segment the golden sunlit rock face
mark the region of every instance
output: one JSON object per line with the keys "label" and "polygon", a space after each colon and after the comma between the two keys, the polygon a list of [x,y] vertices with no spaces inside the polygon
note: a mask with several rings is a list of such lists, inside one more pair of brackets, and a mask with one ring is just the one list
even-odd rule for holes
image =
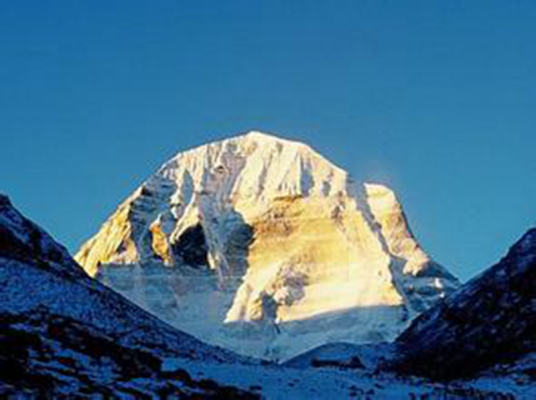
{"label": "golden sunlit rock face", "polygon": [[85,269],[90,276],[95,276],[98,271],[98,265],[108,263],[112,260],[117,260],[119,256],[130,262],[135,262],[139,261],[137,248],[132,236],[133,230],[131,221],[129,217],[130,212],[129,207],[125,206],[119,208],[113,216],[101,229],[98,235],[82,246],[75,258]]}
{"label": "golden sunlit rock face", "polygon": [[173,263],[172,254],[172,250],[168,238],[164,232],[162,231],[162,227],[159,221],[155,221],[150,227],[151,237],[151,242],[152,250],[155,255],[159,256],[165,265],[170,265]]}
{"label": "golden sunlit rock face", "polygon": [[335,312],[358,306],[363,307],[386,305],[401,306],[403,299],[394,286],[389,267],[389,257],[383,250],[379,241],[353,202],[347,200],[330,202],[325,199],[297,198],[276,200],[270,210],[252,222],[255,234],[248,258],[248,269],[226,321],[253,320],[272,317],[262,307],[262,298],[268,296],[274,300],[277,307],[276,322],[281,322],[306,319],[325,313]]}
{"label": "golden sunlit rock face", "polygon": [[207,341],[245,354],[277,359],[283,359],[330,341],[365,342],[391,339],[405,327],[413,317],[458,286],[457,280],[427,256],[410,232],[404,213],[393,192],[382,185],[353,183],[348,174],[305,145],[256,132],[210,144],[178,154],[122,203],[97,234],[82,247],[76,257],[85,270],[168,322]]}

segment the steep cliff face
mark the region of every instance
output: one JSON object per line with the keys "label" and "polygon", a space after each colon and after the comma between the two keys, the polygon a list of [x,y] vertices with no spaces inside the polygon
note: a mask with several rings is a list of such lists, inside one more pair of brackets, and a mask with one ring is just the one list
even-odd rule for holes
{"label": "steep cliff face", "polygon": [[501,261],[465,285],[445,301],[421,315],[397,340],[401,354],[394,363],[397,369],[402,372],[425,376],[438,380],[448,380],[460,378],[470,378],[494,368],[494,374],[509,373],[525,373],[533,379],[536,365],[536,229],[531,229],[515,244]]}
{"label": "steep cliff face", "polygon": [[365,342],[392,339],[419,313],[458,286],[458,281],[426,255],[410,232],[404,213],[393,192],[382,185],[355,184],[345,171],[332,164],[308,146],[257,132],[251,133],[179,153],[122,203],[97,234],[82,247],[75,258],[88,272],[170,323],[203,339],[247,354],[272,358],[287,358],[307,349],[334,340]]}

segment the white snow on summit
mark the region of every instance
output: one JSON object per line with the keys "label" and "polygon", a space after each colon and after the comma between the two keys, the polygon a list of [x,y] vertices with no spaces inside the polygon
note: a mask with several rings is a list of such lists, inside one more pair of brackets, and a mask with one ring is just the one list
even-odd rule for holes
{"label": "white snow on summit", "polygon": [[307,145],[258,132],[251,132],[241,136],[209,144],[177,154],[122,203],[97,234],[80,249],[76,258],[86,271],[169,323],[206,341],[245,354],[274,359],[287,359],[301,352],[326,343],[338,341],[357,343],[391,340],[417,315],[458,286],[458,281],[424,252],[411,233],[401,206],[391,190],[382,185],[354,183],[347,172],[331,163]]}

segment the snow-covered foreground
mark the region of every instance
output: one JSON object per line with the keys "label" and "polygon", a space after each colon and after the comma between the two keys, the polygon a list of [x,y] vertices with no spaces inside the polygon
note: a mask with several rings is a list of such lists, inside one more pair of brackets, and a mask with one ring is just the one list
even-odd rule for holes
{"label": "snow-covered foreground", "polygon": [[267,399],[345,399],[349,398],[366,399],[468,399],[476,398],[495,399],[534,399],[536,395],[536,387],[525,384],[520,385],[512,378],[492,379],[482,379],[472,382],[455,382],[448,384],[433,383],[419,378],[406,378],[386,373],[376,373],[365,370],[346,370],[335,367],[311,368],[297,368],[281,366],[255,366],[239,365],[227,366],[219,364],[188,362],[181,360],[167,359],[162,366],[168,371],[187,370],[194,379],[209,379],[220,382],[251,392],[256,393]]}

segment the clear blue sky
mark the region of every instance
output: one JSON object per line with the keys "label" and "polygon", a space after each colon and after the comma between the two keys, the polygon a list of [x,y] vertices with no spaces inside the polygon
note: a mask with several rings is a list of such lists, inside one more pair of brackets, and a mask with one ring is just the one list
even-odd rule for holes
{"label": "clear blue sky", "polygon": [[254,128],[305,141],[360,180],[377,180],[393,186],[404,204],[414,231],[430,254],[465,280],[497,260],[514,240],[536,221],[536,2],[532,1],[159,1],[18,1],[0,4],[0,190],[9,193],[15,204],[73,251],[94,232],[122,199],[177,151]]}

